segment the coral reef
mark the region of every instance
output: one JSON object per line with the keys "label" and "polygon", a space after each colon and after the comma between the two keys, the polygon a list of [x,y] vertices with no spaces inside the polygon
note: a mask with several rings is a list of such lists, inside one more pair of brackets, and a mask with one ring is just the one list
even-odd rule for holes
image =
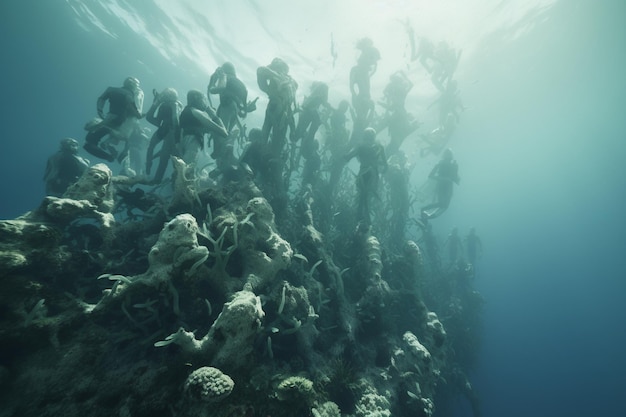
{"label": "coral reef", "polygon": [[[481,296],[471,289],[472,267],[461,263],[447,270],[437,269],[428,252],[421,251],[419,240],[390,240],[384,218],[372,217],[372,224],[360,224],[351,216],[334,218],[322,189],[308,185],[302,193],[287,193],[288,203],[268,200],[249,176],[208,181],[180,160],[173,159],[177,172],[172,196],[153,196],[151,190],[132,191],[138,185],[128,178],[113,177],[105,165],[96,165],[62,198],[46,197],[39,208],[13,220],[0,221],[0,375],[0,416],[91,415],[149,416],[154,415],[241,417],[268,416],[367,417],[452,415],[445,405],[464,397],[479,416],[479,400],[467,376],[479,343]],[[352,195],[338,193],[334,206],[350,211]]]}

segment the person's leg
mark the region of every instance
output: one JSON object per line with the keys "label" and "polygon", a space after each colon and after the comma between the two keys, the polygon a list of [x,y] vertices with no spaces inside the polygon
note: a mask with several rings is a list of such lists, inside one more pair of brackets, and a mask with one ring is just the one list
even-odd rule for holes
{"label": "person's leg", "polygon": [[188,135],[183,138],[181,142],[182,146],[182,157],[183,161],[187,164],[196,164],[201,149],[201,145],[196,137],[192,135]]}
{"label": "person's leg", "polygon": [[103,149],[98,146],[102,138],[108,133],[109,129],[105,127],[98,128],[94,131],[87,134],[83,148],[89,153],[99,158],[112,162],[115,160],[115,156],[107,152]]}

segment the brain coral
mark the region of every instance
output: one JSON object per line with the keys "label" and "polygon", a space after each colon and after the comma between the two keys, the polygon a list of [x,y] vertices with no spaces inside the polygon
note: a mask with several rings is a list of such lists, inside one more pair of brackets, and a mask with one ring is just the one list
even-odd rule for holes
{"label": "brain coral", "polygon": [[195,400],[206,402],[214,402],[219,401],[228,396],[231,392],[234,386],[234,381],[227,375],[215,367],[202,367],[196,370],[189,375],[184,385],[184,390],[186,395]]}

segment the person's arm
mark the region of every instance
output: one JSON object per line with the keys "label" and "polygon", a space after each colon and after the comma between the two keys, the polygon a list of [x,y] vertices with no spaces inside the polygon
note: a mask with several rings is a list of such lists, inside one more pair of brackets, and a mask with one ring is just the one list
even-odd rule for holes
{"label": "person's arm", "polygon": [[150,173],[154,157],[154,150],[156,146],[160,141],[159,134],[155,131],[152,136],[146,151],[146,174],[150,176]]}
{"label": "person's arm", "polygon": [[157,116],[157,110],[161,108],[160,107],[161,102],[155,96],[155,99],[152,104],[145,116],[147,121],[153,125],[157,127],[160,127],[161,123],[161,119],[160,121]]}
{"label": "person's arm", "polygon": [[279,75],[269,68],[262,66],[257,69],[257,83],[260,89],[265,93],[269,94],[269,87],[272,79],[274,79]]}
{"label": "person's arm", "polygon": [[256,110],[256,102],[258,101],[259,97],[256,97],[254,100],[250,101],[247,102],[245,111],[246,113],[246,114]]}
{"label": "person's arm", "polygon": [[173,129],[178,129],[179,125],[180,102],[173,102],[175,103],[171,103],[170,108],[170,114],[169,116],[172,130]]}
{"label": "person's arm", "polygon": [[143,108],[144,100],[144,94],[143,90],[139,89],[133,94],[133,96],[134,100],[133,100],[138,113],[141,116],[138,118],[143,118],[144,116],[142,112]]}
{"label": "person's arm", "polygon": [[371,125],[376,115],[375,109],[375,105],[374,101],[370,99],[368,102],[368,108],[366,116],[367,125]]}
{"label": "person's arm", "polygon": [[360,146],[357,146],[353,148],[344,156],[346,162],[351,160],[352,159],[358,154]]}
{"label": "person's arm", "polygon": [[110,87],[97,99],[97,113],[100,118],[104,119],[104,108],[105,104],[109,97]]}
{"label": "person's arm", "polygon": [[247,89],[240,80],[236,79],[233,81],[236,82],[238,86],[239,90],[239,94],[235,95],[238,108],[239,117],[245,117],[247,112],[248,106],[248,93]]}
{"label": "person's arm", "polygon": [[74,155],[74,158],[76,162],[76,166],[77,166],[79,171],[81,176],[89,167],[89,161],[86,159],[78,155]]}
{"label": "person's arm", "polygon": [[369,72],[369,76],[370,78],[376,73],[377,69],[377,63],[374,63],[371,67],[370,71]]}
{"label": "person's arm", "polygon": [[[190,111],[194,117],[201,122],[204,127],[209,131],[216,134],[221,137],[225,138],[228,137],[228,132],[225,127],[222,121],[216,115],[212,119],[208,113],[195,108]],[[208,110],[209,109],[213,110],[209,106]]]}
{"label": "person's arm", "polygon": [[386,154],[383,146],[382,145],[378,145],[379,149],[379,156],[382,168],[382,172],[386,172],[388,168],[388,164]]}
{"label": "person's arm", "polygon": [[207,90],[207,97],[211,94],[217,94],[221,93],[224,89],[226,85],[226,80],[224,76],[223,70],[219,66],[211,76]]}
{"label": "person's arm", "polygon": [[215,86],[209,88],[208,91],[211,94],[218,94],[222,93],[225,89],[225,86],[219,84]]}
{"label": "person's arm", "polygon": [[140,119],[144,117],[144,116],[139,110],[135,102],[132,102],[130,106],[131,108],[131,117],[136,117],[134,118]]}

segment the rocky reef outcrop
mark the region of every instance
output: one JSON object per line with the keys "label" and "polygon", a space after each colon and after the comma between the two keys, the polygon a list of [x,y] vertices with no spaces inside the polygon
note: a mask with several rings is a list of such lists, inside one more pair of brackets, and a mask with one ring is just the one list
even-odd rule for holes
{"label": "rocky reef outcrop", "polygon": [[[451,399],[465,398],[479,414],[478,400],[467,377],[478,348],[481,298],[468,284],[473,270],[463,263],[446,270],[433,268],[415,241],[390,239],[383,219],[365,225],[342,215],[330,215],[324,204],[324,193],[314,188],[290,195],[291,203],[279,216],[250,177],[223,180],[203,185],[187,175],[188,169],[181,160],[175,162],[178,175],[172,196],[158,195],[154,189],[133,193],[127,179],[116,177],[102,164],[94,166],[63,198],[46,197],[39,208],[14,220],[0,221],[0,400],[3,405],[0,415],[181,416],[249,417],[258,416],[446,416]],[[351,195],[338,196],[333,206],[349,211]]]}

